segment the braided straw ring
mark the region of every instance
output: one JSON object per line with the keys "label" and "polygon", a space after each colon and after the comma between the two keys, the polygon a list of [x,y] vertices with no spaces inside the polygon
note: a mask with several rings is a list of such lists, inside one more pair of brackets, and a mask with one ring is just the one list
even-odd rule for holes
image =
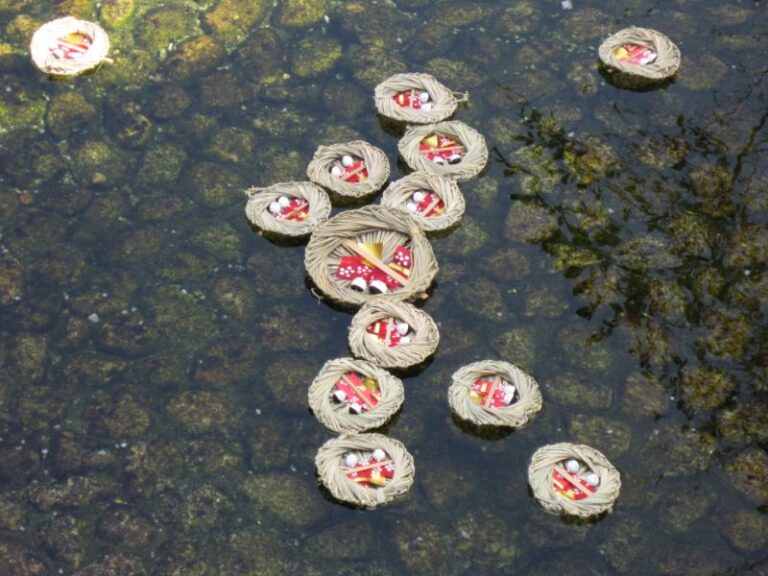
{"label": "braided straw ring", "polygon": [[[448,392],[449,403],[453,411],[461,418],[481,426],[497,426],[522,427],[542,408],[542,399],[537,382],[533,378],[518,367],[508,362],[487,360],[470,364],[459,369],[452,375],[452,383]],[[497,390],[501,396],[508,385],[514,386],[512,404],[494,407],[494,394]],[[480,379],[491,383],[491,387],[483,397],[473,393],[473,385]]]}
{"label": "braided straw ring", "polygon": [[394,182],[383,192],[382,205],[398,208],[406,209],[414,220],[426,231],[435,231],[447,229],[461,220],[465,210],[465,199],[456,181],[438,175],[424,172],[415,172]]}
{"label": "braided straw ring", "polygon": [[[318,451],[315,461],[320,479],[336,499],[358,505],[373,508],[385,504],[406,493],[413,483],[415,471],[413,459],[401,442],[380,434],[371,433],[355,435],[343,435],[329,440]],[[379,462],[383,465],[390,465],[394,467],[394,474],[392,478],[387,478],[383,486],[366,486],[349,478],[347,474],[356,467],[347,466],[347,456],[351,454],[355,460],[372,463],[355,466],[359,469],[368,467],[364,472],[375,468],[379,463],[372,457],[376,450],[384,451],[384,459]]]}
{"label": "braided straw ring", "polygon": [[30,45],[30,54],[35,65],[44,72],[51,75],[63,77],[77,76],[96,68],[104,62],[112,62],[107,56],[110,46],[109,38],[106,32],[97,24],[69,16],[54,20],[43,25],[34,32]]}
{"label": "braided straw ring", "polygon": [[[677,73],[681,60],[681,54],[679,48],[665,35],[654,30],[636,27],[630,27],[613,34],[602,43],[599,48],[599,57],[603,65],[610,70],[631,76],[654,81],[658,81],[670,78]],[[656,52],[657,56],[653,62],[646,64],[634,64],[626,60],[619,60],[616,56],[616,50],[627,44],[644,46]]]}
{"label": "braided straw ring", "polygon": [[[439,330],[433,319],[425,312],[410,304],[399,302],[384,302],[378,301],[364,305],[353,318],[349,330],[349,346],[354,356],[361,357],[385,368],[405,368],[421,363],[435,352],[439,343]],[[403,334],[397,330],[401,326]]]}
{"label": "braided straw ring", "polygon": [[[383,115],[392,119],[411,123],[424,124],[438,122],[451,116],[455,111],[459,103],[467,101],[469,95],[465,94],[454,93],[429,74],[419,73],[395,74],[375,87],[375,105],[378,112]],[[424,106],[419,97],[424,91],[429,95],[428,106]],[[402,106],[397,101],[398,97],[404,98]]]}
{"label": "braided straw ring", "polygon": [[[307,169],[307,173],[310,180],[344,197],[358,198],[373,194],[383,187],[389,178],[390,170],[389,162],[383,151],[363,141],[352,141],[350,142],[318,147]],[[354,163],[349,166],[344,166],[343,161],[345,156],[350,157]],[[338,176],[331,172],[336,172]]]}
{"label": "braided straw ring", "polygon": [[[430,244],[421,228],[415,224],[405,211],[376,205],[370,205],[359,209],[342,212],[319,226],[311,236],[305,252],[305,267],[312,280],[322,292],[337,302],[357,306],[373,300],[384,301],[401,301],[424,297],[427,289],[438,271],[438,264]],[[395,274],[400,280],[400,286],[384,294],[375,295],[368,292],[355,291],[350,280],[336,277],[336,273],[342,257],[359,255],[355,250],[368,243],[381,243],[383,252],[374,265],[378,273],[386,273],[388,278]],[[390,266],[396,251],[400,246],[410,250],[410,270],[407,280],[394,272]]]}
{"label": "braided straw ring", "polygon": [[[324,426],[338,433],[355,433],[362,432],[380,427],[395,413],[400,409],[404,399],[404,390],[401,380],[368,362],[351,358],[340,358],[327,361],[310,386],[308,395],[310,408]],[[378,389],[374,395],[359,393],[353,398],[366,408],[358,414],[350,410],[351,404],[348,396],[343,402],[336,401],[334,397],[337,382],[341,382],[356,390],[361,386],[360,380],[368,378],[373,379]],[[361,379],[353,375],[361,375]]]}
{"label": "braided straw ring", "polygon": [[[488,158],[488,150],[483,136],[473,128],[459,121],[447,121],[434,124],[409,127],[399,142],[398,147],[399,152],[406,162],[413,170],[432,173],[458,180],[466,180],[478,174],[486,165]],[[446,162],[441,164],[432,160],[420,148],[422,141],[433,135],[445,136],[457,141],[464,153],[459,162],[455,164]]]}
{"label": "braided straw ring", "polygon": [[[308,182],[285,182],[276,184],[266,188],[249,188],[246,192],[248,199],[245,210],[248,220],[255,226],[263,230],[287,236],[304,236],[310,234],[321,223],[328,219],[331,211],[330,199],[325,191],[315,184]],[[282,202],[292,202],[280,207],[280,212],[274,213],[269,210],[275,209],[281,198],[286,198]],[[297,200],[306,201],[307,205],[296,201]],[[303,219],[299,219],[303,214],[307,214]]]}
{"label": "braided straw ring", "polygon": [[[619,495],[621,485],[620,474],[602,453],[588,446],[568,443],[559,443],[541,447],[533,454],[528,470],[528,479],[534,495],[541,505],[550,513],[570,515],[585,518],[591,517],[610,511]],[[581,466],[578,475],[584,474],[588,471],[597,475],[597,480],[593,493],[589,493],[585,499],[572,499],[557,491],[556,482],[563,482],[553,477],[556,472],[562,477],[568,477],[577,482],[579,476],[574,476],[565,470],[566,462],[571,459],[576,460]]]}

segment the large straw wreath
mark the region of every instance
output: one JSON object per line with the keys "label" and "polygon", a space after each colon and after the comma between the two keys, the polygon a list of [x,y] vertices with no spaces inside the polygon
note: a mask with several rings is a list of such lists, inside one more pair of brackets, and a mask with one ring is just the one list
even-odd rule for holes
{"label": "large straw wreath", "polygon": [[412,123],[427,124],[441,121],[451,116],[456,109],[459,103],[467,101],[468,94],[454,93],[431,75],[422,73],[395,74],[375,87],[375,103],[377,111],[384,116],[397,120]]}
{"label": "large straw wreath", "polygon": [[408,303],[400,302],[380,302],[365,304],[352,319],[349,331],[349,345],[353,355],[364,358],[380,366],[387,368],[405,368],[421,363],[435,352],[439,343],[439,330],[433,319],[425,312]]}
{"label": "large straw wreath", "polygon": [[[334,300],[346,304],[358,306],[372,300],[395,301],[412,300],[424,296],[438,270],[438,265],[430,244],[423,231],[404,211],[376,205],[371,205],[362,208],[343,212],[319,226],[311,236],[305,254],[305,267],[312,280],[320,290]],[[384,275],[387,281],[395,282],[399,285],[383,294],[374,295],[369,292],[354,290],[351,280],[339,277],[339,268],[343,257],[357,257],[362,259],[367,273],[373,271],[379,276]],[[397,256],[401,256],[408,251],[408,271],[403,271],[406,266],[398,264],[398,272],[392,267]],[[375,245],[382,250],[380,255],[372,255],[369,250],[370,245]]]}
{"label": "large straw wreath", "polygon": [[[535,497],[548,512],[587,518],[610,511],[619,495],[621,484],[619,472],[602,453],[588,446],[568,443],[560,443],[541,447],[533,454],[528,470],[528,480]],[[562,492],[573,489],[573,485],[582,493],[577,499]],[[573,465],[574,472],[569,471],[572,461],[577,463]],[[561,490],[564,485],[567,490]]]}
{"label": "large straw wreath", "polygon": [[415,172],[394,182],[383,192],[382,205],[397,208],[405,209],[416,222],[426,231],[434,231],[447,229],[461,220],[465,210],[465,199],[457,183],[450,179],[434,174],[423,172]]}
{"label": "large straw wreath", "polygon": [[35,65],[45,73],[60,77],[76,76],[94,69],[105,62],[112,62],[107,56],[110,47],[109,36],[98,24],[68,16],[51,21],[38,28],[33,35],[30,44],[30,54]]}
{"label": "large straw wreath", "polygon": [[[413,483],[415,471],[414,460],[401,442],[379,434],[344,435],[327,441],[318,451],[315,461],[320,479],[334,497],[341,501],[372,508],[389,502],[407,492]],[[394,470],[388,473],[394,477],[386,478],[385,484],[366,486],[348,477],[357,468],[360,474],[375,472],[377,467],[392,466]],[[383,451],[384,458],[377,460],[372,457],[377,450]],[[352,460],[369,463],[350,466]]]}
{"label": "large straw wreath", "polygon": [[326,192],[318,185],[308,182],[283,182],[264,188],[252,187],[245,191],[248,198],[245,210],[247,217],[252,224],[265,231],[288,236],[304,236],[309,234],[321,223],[328,219],[331,211],[331,203]]}
{"label": "large straw wreath", "polygon": [[[369,362],[348,358],[340,358],[327,361],[309,388],[309,405],[316,417],[328,428],[339,433],[357,433],[381,427],[401,407],[404,397],[404,390],[401,380]],[[374,385],[372,390],[368,383]]]}
{"label": "large straw wreath", "polygon": [[534,379],[518,367],[508,362],[488,360],[470,364],[459,369],[453,374],[448,396],[450,406],[459,417],[480,426],[497,426],[520,427],[526,424],[542,407],[542,399],[538,385]]}
{"label": "large straw wreath", "polygon": [[[627,75],[653,81],[658,81],[670,78],[676,74],[679,68],[681,60],[681,54],[679,49],[668,37],[661,33],[651,29],[635,27],[631,27],[622,30],[612,35],[603,42],[599,48],[599,56],[602,64],[612,71],[616,71]],[[645,64],[634,64],[629,61],[619,59],[616,55],[616,50],[626,45],[635,45],[644,46],[654,51],[657,55],[655,61]]]}
{"label": "large straw wreath", "polygon": [[[486,165],[488,158],[488,150],[483,136],[473,128],[459,121],[447,121],[434,124],[409,127],[398,144],[399,152],[406,162],[413,170],[433,173],[458,180],[466,180],[478,174]],[[457,144],[442,148],[432,148],[425,150],[423,144],[433,137],[449,140]],[[436,156],[441,157],[443,153],[457,151],[456,156],[460,157],[456,163],[449,159],[440,163],[429,150],[438,152]]]}
{"label": "large straw wreath", "polygon": [[307,173],[310,180],[342,196],[354,198],[360,198],[375,193],[383,187],[388,180],[390,172],[389,162],[383,151],[364,141],[351,141],[351,142],[319,146],[314,155],[307,169]]}

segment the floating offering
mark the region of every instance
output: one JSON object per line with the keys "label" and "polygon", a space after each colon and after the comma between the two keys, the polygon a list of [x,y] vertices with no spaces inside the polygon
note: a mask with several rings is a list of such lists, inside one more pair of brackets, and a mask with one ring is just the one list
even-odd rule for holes
{"label": "floating offering", "polygon": [[309,235],[321,223],[327,220],[331,211],[331,203],[326,192],[318,185],[308,182],[283,182],[264,188],[251,187],[246,192],[248,199],[245,210],[248,220],[255,226],[266,231],[286,236],[297,237]]}
{"label": "floating offering", "polygon": [[448,121],[430,125],[409,127],[398,145],[399,152],[412,169],[459,180],[466,180],[476,175],[485,167],[488,157],[488,151],[484,138],[474,129],[459,121]]}
{"label": "floating offering", "polygon": [[421,363],[435,352],[439,343],[439,331],[437,325],[429,315],[410,304],[399,302],[372,302],[362,307],[352,320],[349,332],[349,345],[353,355],[364,358],[380,366],[387,368],[406,368]]}
{"label": "floating offering", "polygon": [[387,117],[397,120],[410,123],[428,124],[441,121],[451,116],[459,104],[468,100],[468,95],[453,92],[442,84],[431,75],[420,73],[396,74],[375,87],[375,104],[378,112]]}
{"label": "floating offering", "polygon": [[338,302],[359,306],[374,299],[389,301],[412,300],[423,296],[438,271],[438,265],[431,247],[422,230],[405,211],[376,205],[343,212],[319,226],[310,239],[305,254],[305,267],[312,280],[322,292]]}
{"label": "floating offering", "polygon": [[617,32],[604,41],[599,48],[599,56],[602,64],[612,82],[620,87],[631,88],[642,88],[672,78],[678,71],[681,60],[680,50],[670,39],[663,34],[654,30],[635,27],[630,27]]}
{"label": "floating offering", "polygon": [[104,62],[112,62],[107,56],[110,45],[107,33],[97,24],[72,17],[65,17],[51,21],[38,28],[31,39],[30,52],[33,62],[39,69],[48,74],[61,77],[73,77],[97,68]]}
{"label": "floating offering", "polygon": [[548,512],[587,518],[611,511],[620,491],[621,484],[619,472],[607,459],[604,455],[589,446],[566,443],[560,443],[542,447],[536,451],[532,457],[528,470],[529,483],[537,500]]}
{"label": "floating offering", "polygon": [[404,398],[403,384],[399,379],[371,363],[351,358],[340,358],[326,362],[309,388],[309,405],[316,417],[328,428],[336,432],[349,434],[362,432],[380,427],[400,409]]}
{"label": "floating offering", "polygon": [[415,471],[413,459],[404,446],[398,441],[379,434],[344,435],[327,441],[318,451],[315,462],[321,482],[325,485],[334,497],[344,502],[372,508],[385,504],[406,493],[413,483]]}
{"label": "floating offering", "polygon": [[487,360],[470,364],[460,369],[453,374],[448,394],[449,403],[453,411],[461,418],[480,426],[499,426],[522,427],[542,408],[542,399],[537,382],[533,378],[518,367],[508,362]]}
{"label": "floating offering", "polygon": [[390,171],[389,161],[383,151],[363,141],[353,141],[351,142],[318,147],[308,167],[307,173],[310,180],[342,196],[358,198],[375,193],[385,185],[389,177]]}
{"label": "floating offering", "polygon": [[459,187],[455,181],[438,175],[421,172],[415,172],[394,182],[383,192],[382,205],[397,208],[405,209],[416,222],[426,231],[434,231],[447,229],[460,221],[465,211],[465,199]]}

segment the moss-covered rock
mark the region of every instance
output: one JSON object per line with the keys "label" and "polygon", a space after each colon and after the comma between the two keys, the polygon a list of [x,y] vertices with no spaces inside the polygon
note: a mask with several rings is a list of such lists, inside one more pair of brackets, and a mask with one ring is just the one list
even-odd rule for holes
{"label": "moss-covered rock", "polygon": [[97,537],[112,545],[125,549],[132,549],[141,550],[152,542],[158,531],[153,522],[135,509],[121,506],[115,506],[104,511],[98,523]]}
{"label": "moss-covered rock", "polygon": [[658,418],[667,412],[669,404],[668,394],[661,383],[651,374],[646,374],[639,372],[633,372],[627,378],[621,404],[622,410],[630,416]]}
{"label": "moss-covered rock", "polygon": [[516,328],[503,333],[492,340],[491,345],[493,349],[499,357],[515,364],[528,371],[533,371],[536,356],[535,341],[532,331],[527,328]]}
{"label": "moss-covered rock", "polygon": [[764,504],[768,499],[768,455],[761,448],[750,448],[734,457],[725,467],[725,471],[732,485],[752,501],[759,504]]}
{"label": "moss-covered rock", "polygon": [[662,237],[655,235],[647,234],[633,237],[619,245],[616,250],[616,260],[622,266],[634,271],[643,271],[651,269],[668,269],[678,267],[681,262],[680,258],[670,252],[669,243],[666,237]]}
{"label": "moss-covered rock", "polygon": [[709,366],[688,366],[683,369],[678,387],[679,392],[687,408],[695,413],[715,409],[721,406],[736,389],[736,381],[724,370]]}
{"label": "moss-covered rock", "polygon": [[293,351],[306,351],[313,350],[328,338],[329,334],[325,331],[307,332],[306,326],[311,325],[322,326],[323,322],[322,316],[314,312],[307,312],[298,317],[291,306],[280,304],[270,309],[266,309],[257,320],[262,336],[265,347],[274,352]]}
{"label": "moss-covered rock", "polygon": [[592,446],[604,453],[610,460],[625,453],[630,447],[632,438],[630,428],[624,421],[588,414],[578,414],[569,418],[569,432],[574,441]]}
{"label": "moss-covered rock", "polygon": [[284,410],[295,412],[306,412],[308,407],[307,392],[308,387],[316,376],[321,366],[316,363],[308,363],[302,354],[295,354],[279,357],[274,357],[267,368],[265,374],[265,385],[270,389],[277,404]]}
{"label": "moss-covered rock", "polygon": [[180,174],[183,168],[187,158],[186,153],[183,148],[175,144],[168,143],[153,146],[146,151],[138,175],[138,181],[141,185],[148,186],[153,186],[170,184],[176,181]]}
{"label": "moss-covered rock", "polygon": [[8,254],[2,254],[0,257],[0,305],[6,305],[21,297],[25,279],[25,271],[21,264],[15,259]]}
{"label": "moss-covered rock", "polygon": [[[48,567],[29,550],[21,544],[14,543],[6,540],[0,543],[0,563],[3,567],[7,576],[47,576],[49,573]],[[2,5],[0,5],[0,10],[2,10]]]}
{"label": "moss-covered rock", "polygon": [[588,381],[575,374],[567,373],[543,383],[543,388],[550,398],[561,405],[572,408],[606,409],[610,407],[613,399],[613,391],[611,387],[600,382]]}
{"label": "moss-covered rock", "polygon": [[734,510],[719,517],[719,524],[723,527],[723,533],[732,546],[742,551],[753,552],[763,548],[768,534],[768,522],[760,515],[751,511],[743,510]]}
{"label": "moss-covered rock", "polygon": [[241,240],[240,235],[236,229],[227,223],[222,224],[214,224],[201,229],[194,234],[190,240],[193,245],[203,250],[212,256],[223,261],[240,261],[242,256],[241,253]]}
{"label": "moss-covered rock", "polygon": [[266,28],[259,28],[254,30],[237,50],[236,56],[243,75],[254,83],[273,84],[283,77],[287,68],[286,62],[287,54],[280,37],[274,29]]}
{"label": "moss-covered rock", "polygon": [[325,507],[314,486],[314,479],[310,482],[310,478],[303,478],[293,474],[272,473],[256,475],[248,478],[242,486],[242,490],[259,512],[266,512],[276,519],[295,529],[306,529],[318,522],[325,515]]}
{"label": "moss-covered rock", "polygon": [[185,392],[171,398],[166,407],[169,417],[189,433],[196,434],[208,432],[226,430],[232,428],[238,419],[238,410],[232,399],[220,393],[205,391],[200,392]]}
{"label": "moss-covered rock", "polygon": [[221,43],[211,36],[202,35],[184,42],[178,48],[168,59],[166,65],[172,77],[178,80],[186,80],[213,69],[225,57],[225,52]]}
{"label": "moss-covered rock", "polygon": [[588,186],[601,178],[614,175],[620,166],[618,156],[611,146],[602,141],[598,136],[591,134],[578,136],[568,142],[563,153],[563,159],[566,166],[577,183],[581,186]]}
{"label": "moss-covered rock", "polygon": [[97,114],[96,107],[86,100],[84,96],[77,91],[58,93],[49,103],[46,116],[46,124],[48,129],[54,137],[62,139],[67,137],[77,130],[87,125],[95,119]]}
{"label": "moss-covered rock", "polygon": [[736,312],[720,309],[722,310],[711,310],[704,321],[705,334],[698,341],[699,346],[711,355],[722,358],[737,360],[743,356],[749,343],[751,334],[751,325],[745,316]]}
{"label": "moss-covered rock", "polygon": [[291,60],[291,71],[301,78],[309,78],[324,74],[333,68],[342,55],[342,45],[334,38],[323,36],[310,36],[299,41],[292,53]]}
{"label": "moss-covered rock", "polygon": [[185,113],[191,104],[192,100],[189,94],[182,87],[175,84],[170,84],[162,87],[158,92],[153,94],[149,104],[149,108],[155,117],[164,120],[175,118]]}
{"label": "moss-covered rock", "polygon": [[456,289],[456,304],[466,313],[485,321],[497,323],[509,321],[510,313],[505,303],[505,299],[495,282],[482,278],[475,278],[461,283]]}
{"label": "moss-covered rock", "polygon": [[284,0],[280,5],[276,15],[276,21],[277,25],[287,27],[306,27],[321,21],[326,14],[329,7],[329,0]]}
{"label": "moss-covered rock", "polygon": [[113,143],[102,140],[88,140],[82,144],[75,154],[75,160],[73,168],[77,176],[83,184],[102,186],[117,186],[123,181],[128,169],[125,152],[119,149]]}
{"label": "moss-covered rock", "polygon": [[225,339],[219,339],[199,354],[193,373],[194,380],[207,387],[218,388],[224,388],[240,383],[245,383],[258,372],[257,358],[261,348],[246,334],[235,336],[228,335]]}
{"label": "moss-covered rock", "polygon": [[490,234],[482,222],[475,218],[467,217],[463,219],[459,228],[455,231],[447,238],[439,242],[439,251],[454,256],[466,256],[482,249],[490,239]]}
{"label": "moss-covered rock", "polygon": [[513,203],[506,218],[504,234],[507,239],[533,243],[542,241],[550,237],[558,231],[559,227],[556,216],[546,208],[537,204],[518,201]]}
{"label": "moss-covered rock", "polygon": [[196,164],[189,170],[187,179],[189,192],[204,205],[213,208],[219,208],[231,206],[235,202],[241,202],[243,191],[245,187],[245,181],[238,173],[219,164],[210,162],[201,162]]}
{"label": "moss-covered rock", "polygon": [[125,25],[130,19],[134,13],[136,7],[135,0],[102,0],[100,3],[99,13],[100,21],[109,28],[113,29],[118,29]]}
{"label": "moss-covered rock", "polygon": [[721,60],[711,52],[705,52],[701,54],[685,54],[686,65],[681,67],[677,80],[681,85],[691,90],[698,91],[707,91],[715,89],[723,80],[728,72],[728,66]]}
{"label": "moss-covered rock", "polygon": [[86,507],[96,501],[113,496],[118,492],[118,485],[114,479],[102,476],[75,476],[68,478],[64,483],[40,484],[30,488],[27,492],[27,499],[41,510],[46,511],[59,507],[80,508]]}
{"label": "moss-covered rock", "polygon": [[737,209],[732,197],[733,177],[727,166],[711,164],[698,167],[692,170],[689,174],[690,188],[698,200],[698,206],[699,210],[710,216],[718,218],[732,213]]}
{"label": "moss-covered rock", "polygon": [[49,551],[55,559],[75,569],[80,566],[86,555],[87,540],[90,535],[88,523],[69,514],[49,517],[37,530],[39,542]]}
{"label": "moss-covered rock", "polygon": [[768,406],[765,402],[753,401],[749,403],[740,404],[732,408],[721,411],[718,415],[717,426],[719,433],[724,441],[742,444],[757,443],[765,443],[768,439]]}
{"label": "moss-covered rock", "polygon": [[268,4],[263,0],[219,0],[213,9],[205,14],[205,22],[212,30],[214,35],[218,37],[223,43],[230,45],[236,45],[243,41],[250,30],[256,26],[266,16]]}
{"label": "moss-covered rock", "polygon": [[355,78],[365,86],[372,89],[385,78],[398,73],[406,73],[410,67],[393,51],[383,46],[372,45],[357,51],[351,55],[352,64]]}
{"label": "moss-covered rock", "polygon": [[706,469],[710,464],[714,450],[714,440],[710,434],[689,430],[682,430],[670,424],[653,431],[648,437],[642,450],[643,460],[648,475],[655,478],[663,476],[668,477],[688,476],[696,474]]}
{"label": "moss-covered rock", "polygon": [[256,137],[251,131],[236,127],[226,127],[214,133],[207,151],[208,154],[218,161],[227,162],[244,166],[248,166],[252,163],[257,144]]}
{"label": "moss-covered rock", "polygon": [[46,108],[46,102],[32,84],[25,81],[15,76],[4,75],[4,88],[0,94],[0,136],[20,128],[37,128],[42,126]]}
{"label": "moss-covered rock", "polygon": [[137,46],[156,54],[165,54],[172,45],[179,45],[186,40],[201,33],[200,24],[196,14],[190,10],[169,6],[163,6],[146,13],[136,25],[135,30]]}

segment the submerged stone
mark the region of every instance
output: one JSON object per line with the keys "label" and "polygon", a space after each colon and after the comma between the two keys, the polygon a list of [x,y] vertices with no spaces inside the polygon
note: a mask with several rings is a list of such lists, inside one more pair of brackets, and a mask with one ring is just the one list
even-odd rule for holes
{"label": "submerged stone", "polygon": [[640,372],[633,372],[627,378],[621,404],[622,410],[629,415],[637,417],[648,417],[657,418],[667,413],[669,402],[668,395],[663,385],[653,375]]}
{"label": "submerged stone", "polygon": [[178,80],[186,80],[213,69],[225,56],[224,48],[213,36],[202,35],[187,41],[180,45],[177,50],[167,59],[167,66],[172,77]]}
{"label": "submerged stone", "polygon": [[205,15],[205,22],[217,37],[226,44],[235,45],[243,41],[250,30],[254,27],[263,19],[267,12],[267,3],[263,0],[219,0],[213,9]]}
{"label": "submerged stone", "polygon": [[205,391],[199,392],[185,392],[171,398],[166,407],[169,417],[189,433],[196,434],[216,431],[220,432],[233,428],[238,422],[239,410],[230,397],[220,393]]}
{"label": "submerged stone", "polygon": [[618,457],[625,453],[630,447],[632,438],[629,426],[624,421],[588,414],[578,414],[569,418],[569,431],[573,441],[595,447],[602,452],[610,459]]}
{"label": "submerged stone", "polygon": [[309,36],[300,41],[292,52],[291,67],[292,72],[301,78],[308,78],[322,75],[331,70],[342,55],[342,45],[332,37],[318,36]]}
{"label": "submerged stone", "polygon": [[276,22],[279,26],[292,27],[306,27],[321,21],[326,14],[329,7],[329,0],[283,0],[280,4],[276,17]]}
{"label": "submerged stone", "polygon": [[166,53],[172,45],[178,45],[192,36],[198,36],[201,32],[200,25],[195,13],[190,10],[172,7],[160,7],[145,14],[137,24],[135,30],[137,45],[153,53]]}
{"label": "submerged stone", "polygon": [[324,516],[325,510],[321,499],[317,497],[314,479],[310,488],[310,479],[300,477],[294,474],[274,473],[270,474],[261,474],[250,477],[243,483],[242,490],[259,512],[266,512],[276,519],[295,529],[306,529],[315,524]]}
{"label": "submerged stone", "polygon": [[715,409],[719,407],[726,401],[736,388],[736,381],[724,370],[709,366],[693,366],[689,365],[683,369],[678,387],[680,393],[687,408],[695,413]]}
{"label": "submerged stone", "polygon": [[546,208],[533,203],[519,201],[513,203],[506,218],[505,225],[505,237],[510,240],[535,243],[548,239],[560,229],[556,216]]}
{"label": "submerged stone", "polygon": [[46,117],[46,124],[49,131],[55,137],[61,139],[67,138],[75,131],[87,125],[97,117],[97,108],[78,92],[72,91],[58,94],[49,102]]}
{"label": "submerged stone", "polygon": [[535,362],[535,339],[531,330],[527,328],[516,328],[501,334],[492,340],[491,345],[493,349],[499,357],[517,365],[529,372],[533,370]]}
{"label": "submerged stone", "polygon": [[732,459],[724,468],[729,480],[734,487],[752,501],[758,504],[765,504],[768,499],[768,455],[761,448],[749,448]]}
{"label": "submerged stone", "polygon": [[576,374],[567,373],[543,383],[543,388],[554,401],[564,406],[575,408],[604,409],[610,408],[613,397],[613,388],[599,382],[588,381],[581,378]]}
{"label": "submerged stone", "polygon": [[465,313],[485,321],[496,323],[501,322],[508,322],[510,315],[502,294],[495,282],[482,278],[475,278],[461,283],[456,289],[456,300],[458,305]]}

